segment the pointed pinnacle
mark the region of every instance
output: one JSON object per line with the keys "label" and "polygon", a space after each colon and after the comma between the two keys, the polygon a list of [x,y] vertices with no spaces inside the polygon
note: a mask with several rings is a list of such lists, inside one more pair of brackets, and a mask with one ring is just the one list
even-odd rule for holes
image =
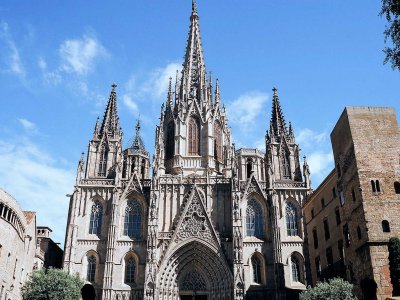
{"label": "pointed pinnacle", "polygon": [[167,99],[169,107],[171,107],[171,109],[173,105],[172,92],[172,77],[169,77],[168,95]]}
{"label": "pointed pinnacle", "polygon": [[192,15],[197,15],[197,5],[196,0],[192,0]]}

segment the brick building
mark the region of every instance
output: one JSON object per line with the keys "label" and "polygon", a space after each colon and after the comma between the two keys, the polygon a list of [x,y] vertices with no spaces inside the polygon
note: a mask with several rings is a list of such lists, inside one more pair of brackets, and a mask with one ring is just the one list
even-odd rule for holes
{"label": "brick building", "polygon": [[346,107],[339,119],[331,134],[331,139],[335,164],[335,168],[309,198],[303,207],[309,248],[309,261],[313,284],[327,277],[342,276],[354,284],[356,295],[361,299],[377,299],[385,299],[393,294],[389,269],[387,244],[390,236],[400,237],[400,134],[395,112],[392,108],[370,107]]}

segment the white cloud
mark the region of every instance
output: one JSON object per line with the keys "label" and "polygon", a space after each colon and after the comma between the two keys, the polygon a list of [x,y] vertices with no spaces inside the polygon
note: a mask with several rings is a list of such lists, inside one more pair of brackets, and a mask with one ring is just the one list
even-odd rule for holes
{"label": "white cloud", "polygon": [[329,173],[333,167],[333,156],[332,152],[325,152],[321,150],[316,150],[318,151],[313,152],[307,156],[307,160],[310,168],[311,175],[313,179],[314,184],[315,182],[314,188],[316,188],[319,184]]}
{"label": "white cloud", "polygon": [[53,228],[53,237],[55,241],[64,242],[65,229],[69,200],[64,195],[72,192],[75,174],[72,170],[60,167],[61,163],[60,160],[51,156],[37,145],[23,137],[21,137],[16,140],[0,140],[0,186],[16,198],[23,210],[37,211],[38,225],[45,225]]}
{"label": "white cloud", "polygon": [[143,75],[139,76],[135,74],[131,76],[126,85],[126,89],[128,94],[134,98],[142,101],[145,100],[158,100],[166,96],[170,77],[175,78],[177,70],[181,70],[181,64],[173,62],[168,64],[164,67],[157,68]]}
{"label": "white cloud", "polygon": [[103,46],[96,38],[89,36],[84,35],[81,39],[75,39],[65,40],[61,45],[59,49],[59,53],[61,60],[61,69],[69,73],[74,73],[80,75],[85,75],[93,70],[95,62],[99,58],[107,56],[108,54],[106,50]]}
{"label": "white cloud", "polygon": [[0,23],[0,38],[3,42],[8,53],[3,57],[6,61],[8,67],[7,71],[23,79],[27,75],[23,65],[21,61],[19,49],[17,47],[9,31],[9,25],[5,22]]}
{"label": "white cloud", "polygon": [[19,122],[25,130],[26,132],[30,134],[34,134],[38,133],[38,129],[35,123],[32,122],[24,118],[19,118],[18,120]]}
{"label": "white cloud", "polygon": [[259,115],[268,99],[268,95],[262,92],[257,91],[253,91],[242,95],[228,105],[227,110],[230,121],[237,125],[243,126],[241,128],[246,130],[252,127],[256,126],[257,122],[254,121]]}
{"label": "white cloud", "polygon": [[324,131],[319,133],[307,128],[303,129],[300,129],[299,133],[296,136],[296,142],[302,146],[303,147],[313,147],[316,145],[314,144],[320,145],[327,142],[327,138],[328,136],[327,132]]}
{"label": "white cloud", "polygon": [[134,102],[130,96],[125,94],[123,97],[122,96],[123,102],[133,115],[137,116],[139,114],[139,110],[138,105]]}

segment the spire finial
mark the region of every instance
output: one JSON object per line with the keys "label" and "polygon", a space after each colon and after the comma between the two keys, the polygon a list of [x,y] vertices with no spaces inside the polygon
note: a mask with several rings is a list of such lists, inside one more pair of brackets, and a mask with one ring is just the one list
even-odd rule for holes
{"label": "spire finial", "polygon": [[192,15],[197,15],[197,5],[196,0],[192,0]]}
{"label": "spire finial", "polygon": [[135,127],[136,131],[136,135],[140,134],[141,125],[140,124],[140,115],[137,121],[137,123]]}
{"label": "spire finial", "polygon": [[274,86],[272,90],[273,92],[273,96],[275,97],[279,96],[277,95],[277,91],[278,91],[276,86]]}

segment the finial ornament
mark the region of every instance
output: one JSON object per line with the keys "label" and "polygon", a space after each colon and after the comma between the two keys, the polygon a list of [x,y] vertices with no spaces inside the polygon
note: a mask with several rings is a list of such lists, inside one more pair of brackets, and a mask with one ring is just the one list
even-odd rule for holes
{"label": "finial ornament", "polygon": [[192,14],[198,15],[197,14],[197,5],[196,0],[192,0]]}
{"label": "finial ornament", "polygon": [[117,85],[115,82],[111,85],[113,91],[116,89]]}

